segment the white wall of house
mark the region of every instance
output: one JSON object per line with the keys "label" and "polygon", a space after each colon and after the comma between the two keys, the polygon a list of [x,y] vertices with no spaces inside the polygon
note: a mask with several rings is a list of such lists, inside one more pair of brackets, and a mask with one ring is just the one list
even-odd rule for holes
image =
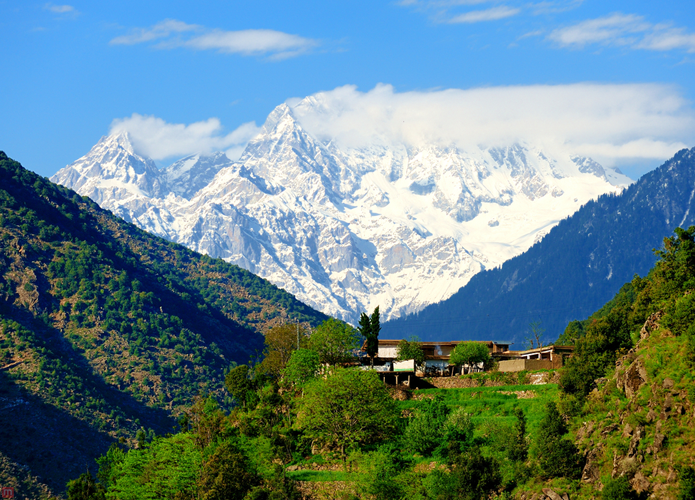
{"label": "white wall of house", "polygon": [[388,359],[395,359],[397,356],[397,346],[379,346],[378,351],[378,357]]}

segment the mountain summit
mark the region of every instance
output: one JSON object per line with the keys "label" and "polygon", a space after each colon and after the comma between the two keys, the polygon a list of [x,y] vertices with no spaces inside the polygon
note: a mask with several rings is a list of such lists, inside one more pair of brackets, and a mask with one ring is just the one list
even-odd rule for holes
{"label": "mountain summit", "polygon": [[493,268],[528,249],[561,220],[575,212],[582,204],[603,194],[619,192],[632,181],[619,172],[568,151],[548,150],[531,144],[515,143],[493,147],[448,145],[437,141],[397,141],[376,135],[371,139],[351,140],[357,132],[345,131],[335,138],[321,133],[320,119],[326,105],[314,96],[292,105],[281,104],[269,116],[259,135],[250,141],[238,162],[231,162],[221,153],[187,157],[159,171],[152,161],[135,153],[125,135],[104,138],[85,156],[60,171],[51,179],[75,190],[148,231],[244,267],[292,293],[306,303],[326,313],[356,323],[360,312],[380,306],[386,319],[410,313],[451,296],[481,270]]}

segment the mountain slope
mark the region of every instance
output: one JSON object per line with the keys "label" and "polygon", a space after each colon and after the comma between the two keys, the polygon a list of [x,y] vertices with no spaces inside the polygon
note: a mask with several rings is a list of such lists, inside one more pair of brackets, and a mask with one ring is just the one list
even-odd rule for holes
{"label": "mountain slope", "polygon": [[[316,325],[327,317],[297,301],[293,296],[245,270],[153,236],[99,208],[94,202],[27,171],[0,151],[0,430],[0,485],[19,480],[24,491],[38,483],[60,493],[66,480],[79,474],[117,438],[132,440],[139,428],[151,428],[160,433],[172,430],[173,420],[199,394],[213,393],[225,404],[230,403],[223,389],[224,374],[234,362],[245,363],[263,349],[263,331],[289,320]],[[136,173],[141,181],[147,171]]]}
{"label": "mountain slope", "polygon": [[[150,161],[132,151],[126,135],[105,138],[85,156],[57,173],[52,179],[83,194],[141,228],[201,252],[241,266],[268,279],[317,309],[356,323],[360,313],[379,305],[385,318],[393,318],[447,298],[481,270],[494,267],[526,250],[558,222],[589,200],[608,192],[617,192],[632,181],[618,172],[564,150],[545,151],[541,146],[522,144],[460,147],[433,139],[418,141],[395,141],[376,136],[358,145],[342,137],[323,136],[316,124],[316,116],[331,116],[319,94],[305,99],[293,106],[282,104],[271,113],[258,136],[251,140],[237,163],[219,156],[184,159],[159,172],[146,171],[147,183],[133,176],[126,157],[139,165]],[[105,145],[133,153],[104,155],[101,150]],[[196,168],[196,175],[177,175]]]}
{"label": "mountain slope", "polygon": [[446,301],[428,307],[417,314],[386,323],[382,327],[383,337],[420,336],[423,340],[472,339],[514,340],[520,348],[531,321],[541,321],[547,333],[547,340],[552,341],[561,333],[569,321],[585,318],[613,296],[624,282],[630,281],[634,274],[645,274],[657,260],[650,249],[660,247],[663,238],[671,233],[675,227],[695,224],[695,149],[681,151],[659,168],[645,175],[619,195],[605,195],[586,204],[572,216],[562,221],[544,238],[523,254],[504,263],[501,267],[478,274],[464,287]]}

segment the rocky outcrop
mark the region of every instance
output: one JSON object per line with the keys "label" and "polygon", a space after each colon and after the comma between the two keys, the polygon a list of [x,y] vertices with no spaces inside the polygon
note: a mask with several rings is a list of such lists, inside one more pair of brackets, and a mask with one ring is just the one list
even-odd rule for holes
{"label": "rocky outcrop", "polygon": [[[693,410],[687,391],[677,379],[659,374],[668,366],[667,354],[656,354],[658,348],[672,335],[660,328],[659,322],[664,312],[658,312],[649,316],[641,329],[641,339],[637,346],[617,361],[614,376],[597,381],[598,387],[589,397],[589,405],[612,408],[605,417],[585,422],[576,432],[576,443],[584,451],[585,463],[581,481],[597,490],[604,488],[601,479],[609,472],[612,478],[623,476],[628,478],[633,489],[638,493],[654,499],[674,499],[677,488],[678,476],[673,454],[670,450],[669,433],[685,425],[690,427]],[[616,389],[624,394],[624,400],[615,396]],[[656,369],[654,357],[658,359]]]}

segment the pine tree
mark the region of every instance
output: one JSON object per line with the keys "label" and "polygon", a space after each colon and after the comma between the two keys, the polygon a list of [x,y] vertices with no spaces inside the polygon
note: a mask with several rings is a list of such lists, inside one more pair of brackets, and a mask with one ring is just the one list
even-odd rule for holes
{"label": "pine tree", "polygon": [[368,339],[368,344],[367,349],[372,361],[372,367],[373,365],[373,360],[374,356],[378,353],[378,337],[381,329],[380,324],[380,318],[379,305],[374,310],[371,316],[370,321],[370,336]]}
{"label": "pine tree", "polygon": [[378,338],[380,330],[380,319],[379,306],[377,306],[371,316],[371,317],[364,313],[361,314],[358,329],[366,341],[366,347],[367,353],[370,357],[371,366],[373,367],[374,358],[378,353]]}

